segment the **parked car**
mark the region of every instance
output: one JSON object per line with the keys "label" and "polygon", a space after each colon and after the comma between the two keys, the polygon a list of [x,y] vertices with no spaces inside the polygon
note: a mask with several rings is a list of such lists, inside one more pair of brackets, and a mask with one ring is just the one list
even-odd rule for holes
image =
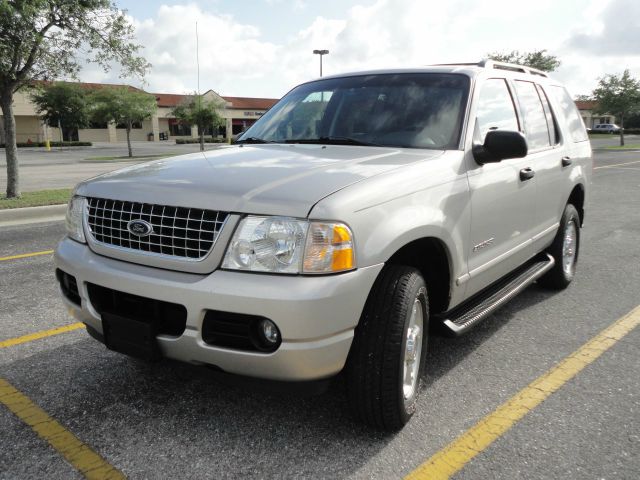
{"label": "parked car", "polygon": [[55,251],[57,274],[65,304],[91,335],[113,350],[152,361],[165,357],[211,367],[226,374],[311,386],[323,385],[343,371],[351,407],[357,419],[379,429],[399,430],[417,409],[430,322],[455,335],[465,333],[534,281],[557,290],[568,286],[575,274],[592,168],[591,150],[585,128],[572,99],[563,86],[539,70],[485,61],[472,64],[342,74],[305,83],[293,89],[241,136],[237,145],[136,165],[83,182],[75,190],[67,215],[67,234]]}
{"label": "parked car", "polygon": [[598,124],[593,127],[592,132],[599,133],[609,133],[613,134],[616,133],[620,133],[620,128],[618,125],[614,124]]}

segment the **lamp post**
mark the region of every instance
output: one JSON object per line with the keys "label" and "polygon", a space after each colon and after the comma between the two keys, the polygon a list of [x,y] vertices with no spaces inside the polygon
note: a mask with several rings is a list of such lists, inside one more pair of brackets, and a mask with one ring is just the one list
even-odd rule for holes
{"label": "lamp post", "polygon": [[329,54],[329,50],[324,49],[320,50],[316,49],[317,50],[313,50],[313,54],[318,54],[320,57],[320,77],[322,77],[322,59],[323,55]]}

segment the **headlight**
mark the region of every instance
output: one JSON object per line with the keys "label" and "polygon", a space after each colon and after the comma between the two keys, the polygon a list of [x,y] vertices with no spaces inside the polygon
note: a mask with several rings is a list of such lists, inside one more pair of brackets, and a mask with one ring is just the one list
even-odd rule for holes
{"label": "headlight", "polygon": [[313,222],[285,217],[248,216],[241,220],[226,252],[222,267],[228,269],[276,273],[331,273],[354,269],[355,265],[352,234],[348,227],[340,223]]}
{"label": "headlight", "polygon": [[86,243],[86,241],[83,229],[83,216],[86,206],[86,201],[85,197],[75,196],[69,201],[66,217],[66,231],[69,237],[81,243]]}

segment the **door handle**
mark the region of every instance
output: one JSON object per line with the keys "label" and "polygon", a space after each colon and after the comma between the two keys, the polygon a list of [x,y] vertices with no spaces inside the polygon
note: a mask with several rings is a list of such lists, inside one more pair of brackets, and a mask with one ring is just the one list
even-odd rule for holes
{"label": "door handle", "polygon": [[520,180],[523,181],[529,180],[535,176],[535,171],[534,171],[529,167],[520,170],[519,175],[520,173]]}
{"label": "door handle", "polygon": [[570,157],[566,156],[564,157],[561,158],[562,167],[567,167],[571,165],[572,164],[572,160]]}

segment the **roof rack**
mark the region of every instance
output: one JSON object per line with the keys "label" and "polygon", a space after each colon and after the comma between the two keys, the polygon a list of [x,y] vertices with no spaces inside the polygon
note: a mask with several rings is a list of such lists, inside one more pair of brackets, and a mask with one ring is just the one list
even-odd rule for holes
{"label": "roof rack", "polygon": [[534,75],[536,75],[547,78],[548,77],[547,73],[541,70],[526,66],[504,62],[500,62],[488,59],[484,59],[479,62],[459,63],[446,63],[431,65],[434,66],[477,66],[490,69],[498,69]]}
{"label": "roof rack", "polygon": [[547,78],[548,77],[547,73],[541,70],[526,66],[504,62],[500,62],[488,59],[484,59],[477,63],[478,66],[491,69],[491,68],[531,74],[532,75],[536,75]]}

